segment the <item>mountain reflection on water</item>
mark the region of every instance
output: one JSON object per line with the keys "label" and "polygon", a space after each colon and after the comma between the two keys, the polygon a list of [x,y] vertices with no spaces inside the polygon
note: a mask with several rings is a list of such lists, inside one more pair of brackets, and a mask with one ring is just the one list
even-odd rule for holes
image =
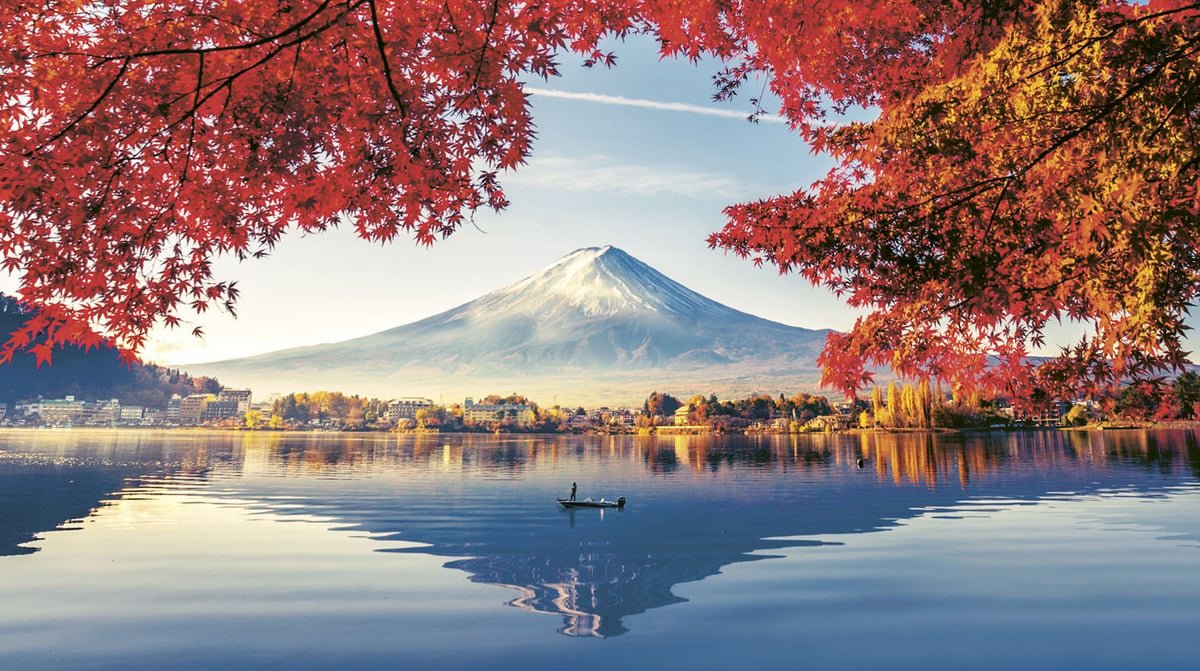
{"label": "mountain reflection on water", "polygon": [[[775,549],[839,542],[838,536],[884,530],[933,510],[956,515],[971,506],[991,508],[1109,492],[1155,497],[1200,479],[1200,449],[1193,431],[1133,432],[1039,432],[1000,434],[885,434],[737,437],[572,437],[467,435],[413,436],[280,434],[164,434],[64,432],[49,439],[29,432],[0,435],[0,554],[28,553],[40,532],[67,527],[115,497],[145,495],[141,482],[205,484],[205,495],[236,499],[282,515],[317,515],[368,533],[384,552],[418,552],[447,558],[445,566],[466,572],[472,581],[509,587],[517,594],[507,605],[562,616],[561,633],[573,636],[617,636],[627,631],[627,617],[683,601],[673,590],[676,585],[701,580],[734,563],[767,559]],[[553,503],[576,480],[582,497],[628,497],[625,510],[565,510]]]}

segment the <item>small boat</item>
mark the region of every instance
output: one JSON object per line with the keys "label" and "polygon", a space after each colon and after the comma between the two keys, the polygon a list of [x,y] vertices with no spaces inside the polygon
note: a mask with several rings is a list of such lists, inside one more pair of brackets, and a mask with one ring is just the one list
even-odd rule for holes
{"label": "small boat", "polygon": [[598,502],[590,498],[581,500],[573,500],[561,498],[556,499],[558,503],[566,508],[624,508],[626,501],[625,496],[621,496],[614,502],[602,498]]}

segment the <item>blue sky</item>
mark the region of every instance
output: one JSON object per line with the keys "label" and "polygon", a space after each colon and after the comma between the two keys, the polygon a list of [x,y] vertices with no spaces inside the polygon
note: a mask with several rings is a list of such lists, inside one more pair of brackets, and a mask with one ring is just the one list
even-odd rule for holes
{"label": "blue sky", "polygon": [[189,328],[158,332],[144,355],[163,364],[217,360],[301,345],[343,340],[415,321],[461,304],[529,275],[577,248],[614,244],[692,289],[738,309],[788,324],[813,328],[849,328],[855,316],[830,295],[810,288],[803,280],[709,248],[704,240],[723,225],[722,208],[728,204],[791,191],[816,179],[826,167],[779,121],[746,122],[751,98],[761,94],[761,83],[750,87],[733,103],[713,103],[711,75],[718,65],[659,60],[652,42],[613,43],[619,64],[614,69],[585,69],[572,57],[563,57],[560,79],[529,81],[538,136],[529,163],[501,180],[512,203],[503,213],[479,212],[476,222],[428,249],[402,238],[384,246],[361,241],[348,228],[316,235],[287,237],[269,258],[241,263],[227,260],[216,265],[218,278],[239,280],[239,318],[209,312],[195,321],[207,333],[203,340],[192,339]]}

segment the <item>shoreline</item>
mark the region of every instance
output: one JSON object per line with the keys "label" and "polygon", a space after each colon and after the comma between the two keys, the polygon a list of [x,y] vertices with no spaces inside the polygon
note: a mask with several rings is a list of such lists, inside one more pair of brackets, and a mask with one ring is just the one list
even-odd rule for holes
{"label": "shoreline", "polygon": [[102,432],[142,432],[262,434],[332,434],[425,435],[501,435],[512,436],[527,435],[550,436],[556,435],[633,436],[720,436],[724,435],[773,436],[829,435],[834,434],[860,435],[879,434],[953,434],[1049,431],[1084,432],[1113,431],[1200,430],[1200,419],[1188,420],[1168,420],[1156,422],[1110,422],[1094,423],[1081,426],[1017,426],[901,428],[851,428],[840,430],[808,431],[795,432],[758,429],[731,431],[690,426],[678,431],[669,425],[663,425],[660,430],[635,429],[626,431],[463,431],[432,429],[386,430],[287,429],[190,426],[156,427],[120,426],[0,426],[0,431],[27,432],[58,432],[79,431]]}

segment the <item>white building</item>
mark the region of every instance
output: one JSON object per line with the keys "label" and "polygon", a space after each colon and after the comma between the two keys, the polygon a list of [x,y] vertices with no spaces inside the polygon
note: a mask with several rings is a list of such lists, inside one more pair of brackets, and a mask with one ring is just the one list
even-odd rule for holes
{"label": "white building", "polygon": [[398,422],[402,419],[406,419],[415,420],[417,412],[422,409],[432,407],[433,403],[431,400],[424,398],[403,398],[396,400],[390,401],[385,415],[385,419],[391,422]]}

